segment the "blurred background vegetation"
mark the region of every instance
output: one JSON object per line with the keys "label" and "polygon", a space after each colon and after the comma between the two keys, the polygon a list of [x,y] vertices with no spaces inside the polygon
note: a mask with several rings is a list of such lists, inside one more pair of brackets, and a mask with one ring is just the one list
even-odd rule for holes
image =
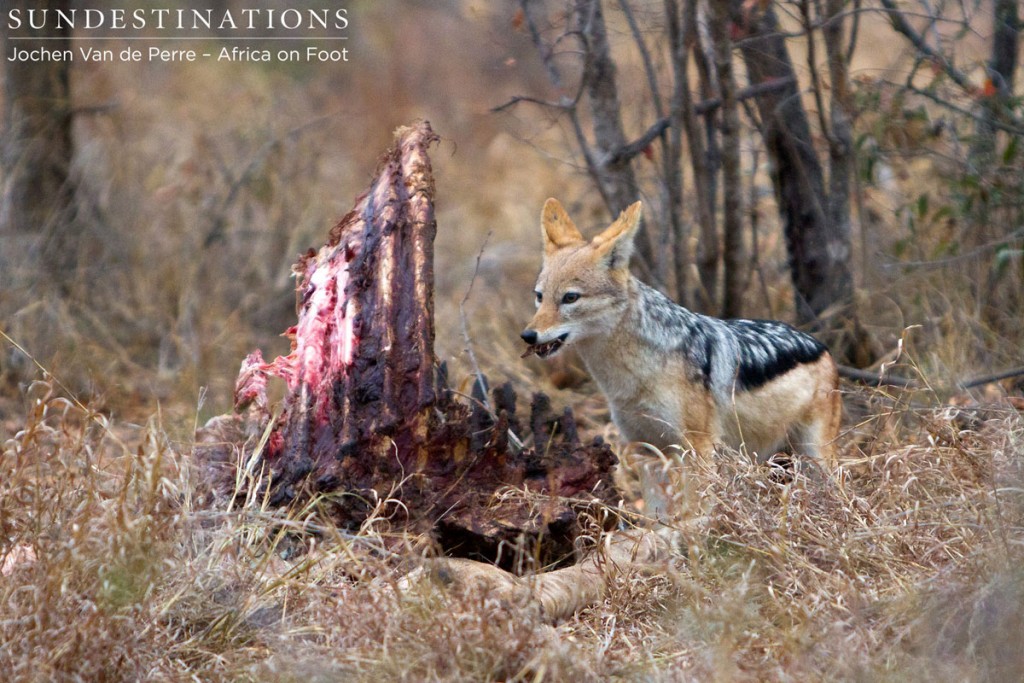
{"label": "blurred background vegetation", "polygon": [[[1020,363],[1023,256],[1020,98],[1014,89],[1019,19],[1015,2],[735,2],[731,3],[531,0],[505,2],[387,0],[349,3],[348,63],[96,63],[5,65],[4,204],[0,253],[0,314],[6,333],[76,390],[115,410],[151,410],[155,399],[192,413],[202,389],[216,412],[226,405],[235,365],[250,347],[286,351],[276,336],[290,324],[293,307],[289,264],[322,237],[361,190],[393,128],[417,118],[428,119],[445,140],[435,155],[438,185],[438,341],[442,355],[462,367],[465,344],[458,311],[480,256],[479,283],[463,308],[486,365],[517,373],[515,331],[529,313],[530,285],[538,265],[536,211],[547,195],[564,198],[585,229],[601,227],[626,201],[641,197],[648,205],[641,274],[686,304],[708,313],[789,319],[825,335],[845,360],[864,366],[892,357],[898,339],[908,336],[926,369],[947,380]],[[9,390],[37,372],[22,352],[4,343],[0,374]],[[790,73],[757,71],[771,50],[783,50]],[[68,1],[12,4],[56,8]],[[33,94],[33,80],[55,90]],[[21,176],[36,169],[28,192]],[[810,171],[816,182],[797,188]],[[242,5],[218,1],[217,11]]]}

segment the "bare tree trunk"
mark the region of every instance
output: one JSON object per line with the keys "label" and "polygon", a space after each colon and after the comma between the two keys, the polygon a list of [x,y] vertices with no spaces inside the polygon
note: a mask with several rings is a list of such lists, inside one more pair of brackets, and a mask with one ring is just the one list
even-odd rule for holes
{"label": "bare tree trunk", "polygon": [[[0,149],[4,183],[0,212],[0,234],[9,253],[0,253],[0,273],[10,273],[15,262],[26,259],[26,248],[34,251],[40,260],[46,277],[63,288],[70,280],[77,255],[75,229],[71,226],[73,190],[68,176],[72,155],[69,62],[45,59],[38,61],[5,59],[14,47],[32,49],[42,46],[54,51],[69,49],[69,30],[52,28],[52,24],[43,30],[32,29],[25,18],[19,28],[10,28],[6,13],[2,22],[4,41],[4,78],[3,143]],[[26,17],[26,10],[68,10],[70,0],[14,0],[4,6],[22,9],[21,17]],[[59,38],[45,41],[25,40],[38,37]]]}
{"label": "bare tree trunk", "polygon": [[996,129],[993,124],[1010,105],[1010,99],[1013,95],[1014,83],[1019,47],[1020,22],[1018,0],[994,0],[994,20],[991,57],[988,64],[988,78],[993,86],[991,95],[983,98],[981,118],[977,125],[975,139],[971,148],[970,157],[976,167],[983,168],[992,163],[995,150],[995,137]]}
{"label": "bare tree trunk", "polygon": [[[757,105],[764,127],[764,140],[772,165],[772,178],[784,226],[790,268],[795,288],[795,298],[798,320],[802,323],[820,323],[820,317],[827,311],[848,314],[854,298],[853,280],[849,265],[850,254],[848,204],[846,217],[837,224],[830,220],[823,170],[815,151],[808,118],[802,103],[791,60],[773,8],[769,6],[762,11],[748,7],[739,0],[731,0],[730,9],[734,24],[745,34],[741,47],[751,84],[785,81],[792,85],[768,92],[757,98]],[[844,349],[837,349],[839,357],[845,357]],[[839,212],[843,203],[834,205]]]}
{"label": "bare tree trunk", "polygon": [[[718,189],[717,180],[720,164],[720,154],[718,146],[718,133],[711,115],[705,116],[703,121],[705,129],[702,134],[694,112],[689,106],[685,114],[688,140],[695,176],[701,176],[702,182],[697,185],[700,235],[697,251],[697,265],[701,283],[701,309],[709,313],[718,313],[718,286],[720,259],[719,239],[716,217],[716,212]],[[700,34],[700,28],[698,0],[686,0],[684,11],[685,24],[685,41],[693,52],[699,78],[701,95],[704,101],[720,98],[713,57],[705,53],[706,42]]]}
{"label": "bare tree trunk", "polygon": [[[994,0],[994,13],[991,55],[987,67],[987,84],[980,99],[981,109],[969,155],[970,166],[980,175],[995,179],[1004,167],[1015,168],[1019,162],[1015,159],[1005,159],[1000,156],[996,125],[1012,111],[1019,44],[1020,20],[1017,0]],[[1000,284],[1002,269],[995,259],[978,263],[983,272],[979,278],[978,300],[981,305],[981,314],[986,323],[997,330],[1003,326],[1007,297],[1013,297],[1016,292],[1012,285],[1004,292]],[[990,201],[991,195],[987,195],[974,205],[974,222],[973,238],[976,245],[998,242],[1019,223],[998,209],[999,202]],[[1024,275],[1024,262],[1020,271]]]}
{"label": "bare tree trunk", "polygon": [[827,0],[825,22],[822,30],[829,68],[831,93],[830,106],[830,130],[826,131],[830,153],[830,167],[827,218],[843,243],[850,244],[850,189],[855,163],[851,125],[852,102],[841,14],[845,0]]}
{"label": "bare tree trunk", "polygon": [[732,63],[732,44],[729,34],[729,23],[728,8],[722,3],[711,3],[714,13],[711,23],[713,34],[715,60],[721,94],[721,118],[720,129],[722,149],[723,197],[723,264],[724,268],[722,314],[730,319],[742,315],[742,301],[746,278],[747,262],[744,254],[742,213],[743,195],[741,180],[740,139],[740,125]]}
{"label": "bare tree trunk", "polygon": [[676,0],[665,0],[665,10],[670,51],[670,60],[672,76],[672,90],[667,137],[665,168],[665,180],[673,242],[673,259],[676,301],[685,306],[690,304],[690,273],[691,257],[689,245],[689,230],[683,218],[682,128],[684,101],[689,97],[688,80],[686,76],[687,58],[680,13]]}
{"label": "bare tree trunk", "polygon": [[861,324],[853,303],[853,279],[850,267],[852,238],[850,194],[857,167],[852,132],[852,119],[853,105],[848,62],[849,51],[845,37],[843,14],[846,0],[826,0],[824,22],[822,30],[827,57],[831,91],[829,129],[826,133],[829,144],[830,159],[827,210],[828,227],[835,234],[835,243],[843,246],[843,266],[849,289],[847,298],[836,301],[844,307],[847,324],[840,332],[840,337],[833,342],[839,353],[856,366],[867,366],[874,360],[869,335]]}
{"label": "bare tree trunk", "polygon": [[[583,86],[586,92],[593,121],[598,170],[598,182],[607,206],[613,217],[639,198],[639,188],[629,159],[615,161],[612,157],[628,144],[622,122],[616,78],[616,67],[612,58],[602,7],[600,0],[582,0],[576,3],[574,21],[577,30],[584,42]],[[651,231],[644,225],[638,245],[638,254],[652,276],[657,270],[657,261]]]}
{"label": "bare tree trunk", "polygon": [[[675,291],[672,244],[674,235],[681,229],[681,198],[676,202],[674,195],[681,195],[680,155],[671,150],[670,131],[662,130],[658,135],[661,152],[661,180],[658,194],[663,211],[658,220],[647,223],[645,231],[652,243],[656,244],[654,268],[657,281],[661,283],[666,294]],[[626,20],[643,64],[651,100],[656,115],[659,121],[667,119],[658,81],[657,69],[629,0],[618,0],[618,4]],[[647,154],[653,162],[653,155],[650,144],[640,153]]]}

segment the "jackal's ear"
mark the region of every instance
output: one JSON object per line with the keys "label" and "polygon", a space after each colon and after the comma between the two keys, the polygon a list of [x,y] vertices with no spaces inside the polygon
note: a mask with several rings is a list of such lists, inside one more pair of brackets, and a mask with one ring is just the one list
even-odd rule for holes
{"label": "jackal's ear", "polygon": [[559,201],[553,198],[548,198],[545,203],[542,211],[541,220],[544,243],[545,255],[550,255],[562,248],[576,244],[584,244],[585,240]]}
{"label": "jackal's ear", "polygon": [[642,202],[638,201],[625,209],[620,215],[605,231],[593,238],[592,243],[599,257],[611,270],[627,268],[634,248],[634,239],[640,224],[642,209]]}

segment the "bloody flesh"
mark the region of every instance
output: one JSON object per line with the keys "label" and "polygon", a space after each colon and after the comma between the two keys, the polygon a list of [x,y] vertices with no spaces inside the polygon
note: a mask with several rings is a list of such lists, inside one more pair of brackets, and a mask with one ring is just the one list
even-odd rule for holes
{"label": "bloody flesh", "polygon": [[[396,131],[396,145],[383,156],[371,186],[333,229],[321,250],[307,252],[295,266],[298,322],[287,331],[292,352],[267,363],[257,350],[244,359],[235,388],[236,415],[213,418],[197,435],[196,455],[207,465],[213,489],[238,501],[246,486],[261,486],[258,497],[276,505],[305,500],[318,493],[356,493],[330,498],[330,512],[338,524],[358,527],[375,510],[374,500],[395,500],[383,510],[392,523],[431,533],[447,552],[496,560],[510,546],[543,562],[569,556],[579,529],[578,513],[596,503],[615,504],[610,472],[616,458],[602,441],[581,445],[571,411],[556,415],[542,394],[535,395],[531,413],[532,449],[516,418],[515,394],[507,384],[493,393],[494,413],[480,400],[470,403],[457,398],[450,390],[434,356],[433,274],[434,188],[428,149],[438,139],[426,122]],[[269,378],[283,379],[287,391],[278,414],[273,413],[266,393]],[[237,475],[238,463],[262,476],[252,481]]]}

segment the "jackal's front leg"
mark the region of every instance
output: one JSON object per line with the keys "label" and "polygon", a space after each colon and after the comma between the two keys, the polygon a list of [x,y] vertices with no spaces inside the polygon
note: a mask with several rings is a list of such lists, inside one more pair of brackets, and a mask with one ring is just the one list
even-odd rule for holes
{"label": "jackal's front leg", "polygon": [[711,401],[697,401],[689,402],[678,423],[682,426],[680,442],[668,448],[666,454],[671,457],[664,461],[651,463],[650,467],[658,468],[656,472],[648,471],[649,480],[644,487],[645,504],[652,515],[662,525],[678,529],[680,524],[701,523],[708,511],[705,504],[709,499],[702,495],[706,488],[707,474],[713,466],[716,445],[720,438],[720,432]]}
{"label": "jackal's front leg", "polygon": [[701,468],[709,467],[713,462],[715,446],[721,441],[721,427],[715,413],[714,405],[709,395],[703,400],[694,401],[685,407],[680,423],[683,427],[683,443],[678,445],[686,452],[693,464]]}
{"label": "jackal's front leg", "polygon": [[816,404],[810,414],[806,416],[804,422],[794,428],[794,447],[797,452],[815,460],[815,464],[819,466],[826,478],[838,468],[837,443],[841,419],[841,398],[838,390],[832,390],[826,399]]}

